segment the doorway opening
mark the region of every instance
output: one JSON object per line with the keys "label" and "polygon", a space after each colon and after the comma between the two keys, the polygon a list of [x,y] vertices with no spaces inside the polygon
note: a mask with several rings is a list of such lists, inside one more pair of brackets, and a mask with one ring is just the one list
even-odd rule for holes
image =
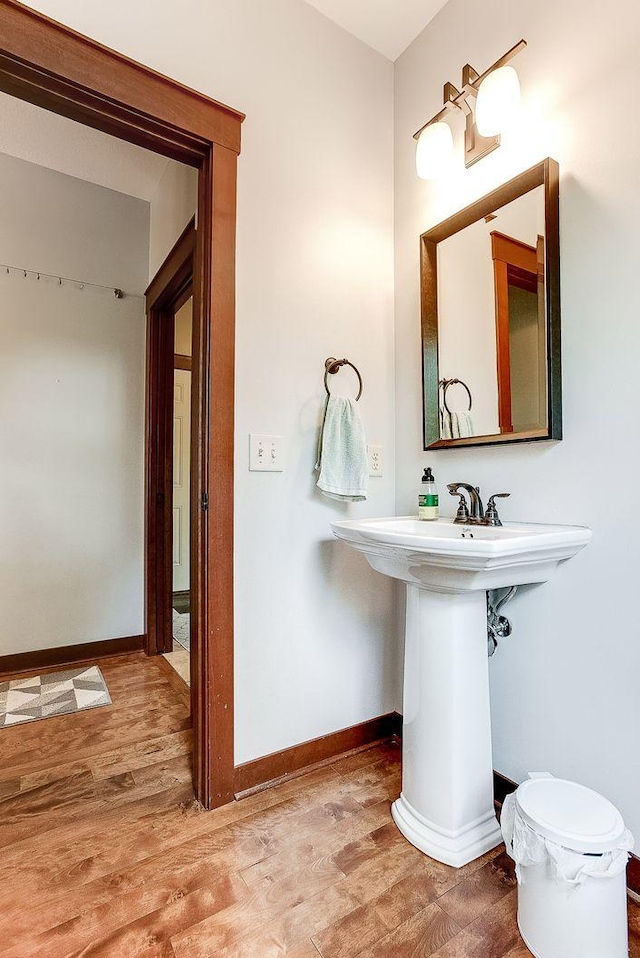
{"label": "doorway opening", "polygon": [[197,490],[194,495],[198,441],[193,385],[194,295],[193,273],[197,234],[192,218],[146,291],[148,343],[148,431],[151,438],[147,471],[150,483],[150,504],[147,535],[154,545],[147,553],[147,573],[149,620],[148,648],[150,653],[161,653],[189,686],[197,681],[198,637],[195,590],[192,586],[198,560],[194,532],[198,511]]}
{"label": "doorway opening", "polygon": [[192,330],[193,302],[192,287],[187,287],[185,301],[178,305],[174,314],[174,366],[173,389],[174,408],[173,423],[173,458],[172,541],[173,563],[172,598],[172,631],[173,647],[167,658],[179,674],[190,684],[191,620],[190,583],[190,564],[191,544],[190,533],[191,425]]}
{"label": "doorway opening", "polygon": [[[191,704],[194,738],[194,788],[196,797],[206,809],[226,803],[234,797],[233,711],[233,486],[235,259],[236,185],[242,114],[131,60],[12,0],[4,0],[0,9],[1,34],[0,89],[19,98],[198,169],[197,239],[192,250],[193,314],[192,399],[190,609],[193,639]],[[172,564],[171,538],[161,527],[172,499],[171,468],[160,470],[172,457],[173,393],[159,388],[159,380],[173,382],[173,319],[167,337],[167,324],[157,324],[163,334],[147,341],[147,387],[151,404],[164,394],[171,398],[169,414],[147,419],[146,529],[146,573],[157,575],[152,584],[147,578],[145,621],[147,653],[159,652],[172,616]],[[169,342],[167,362],[154,362],[154,350]],[[150,433],[151,423],[162,423],[165,431]],[[166,590],[157,590],[159,577],[164,576]]]}

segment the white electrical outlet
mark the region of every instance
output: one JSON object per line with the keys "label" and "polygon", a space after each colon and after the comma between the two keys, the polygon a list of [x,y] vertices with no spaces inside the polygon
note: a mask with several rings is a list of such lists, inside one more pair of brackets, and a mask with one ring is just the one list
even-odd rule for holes
{"label": "white electrical outlet", "polygon": [[258,471],[281,472],[284,468],[283,462],[282,437],[271,435],[249,434],[249,471]]}
{"label": "white electrical outlet", "polygon": [[369,477],[381,477],[383,474],[383,446],[367,445],[369,468]]}

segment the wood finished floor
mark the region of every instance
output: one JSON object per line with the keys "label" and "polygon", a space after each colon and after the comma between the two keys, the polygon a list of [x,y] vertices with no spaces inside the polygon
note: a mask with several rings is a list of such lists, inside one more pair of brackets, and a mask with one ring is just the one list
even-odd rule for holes
{"label": "wood finished floor", "polygon": [[[458,871],[431,861],[405,842],[392,823],[389,810],[400,784],[399,749],[391,744],[362,751],[209,814],[194,804],[190,783],[191,732],[185,686],[162,659],[131,655],[100,661],[114,705],[0,731],[0,837],[2,877],[0,888],[0,955],[4,958],[225,958],[474,958],[529,958],[515,925],[515,888],[510,859],[500,850]],[[640,958],[640,907],[630,906],[631,958]]]}
{"label": "wood finished floor", "polygon": [[171,652],[162,654],[164,658],[174,670],[184,681],[190,687],[190,653],[178,643],[174,639],[173,644],[173,648]]}

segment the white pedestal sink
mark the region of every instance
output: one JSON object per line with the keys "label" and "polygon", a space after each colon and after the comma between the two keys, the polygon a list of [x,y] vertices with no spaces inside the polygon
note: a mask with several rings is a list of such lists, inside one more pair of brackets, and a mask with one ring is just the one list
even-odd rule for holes
{"label": "white pedestal sink", "polygon": [[494,812],[488,665],[486,590],[548,580],[559,562],[571,557],[591,539],[591,531],[584,527],[507,522],[503,527],[463,526],[448,520],[422,521],[409,517],[332,522],[333,533],[364,554],[374,570],[404,581],[407,587],[403,722],[403,791],[391,810],[398,828],[412,844],[436,860],[458,868],[501,843],[500,829]]}

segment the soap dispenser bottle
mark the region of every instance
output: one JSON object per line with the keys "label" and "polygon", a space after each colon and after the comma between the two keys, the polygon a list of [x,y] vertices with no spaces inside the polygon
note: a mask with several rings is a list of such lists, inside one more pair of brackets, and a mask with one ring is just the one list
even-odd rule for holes
{"label": "soap dispenser bottle", "polygon": [[418,500],[418,516],[419,520],[434,520],[438,518],[439,514],[439,503],[438,490],[430,466],[424,469]]}

